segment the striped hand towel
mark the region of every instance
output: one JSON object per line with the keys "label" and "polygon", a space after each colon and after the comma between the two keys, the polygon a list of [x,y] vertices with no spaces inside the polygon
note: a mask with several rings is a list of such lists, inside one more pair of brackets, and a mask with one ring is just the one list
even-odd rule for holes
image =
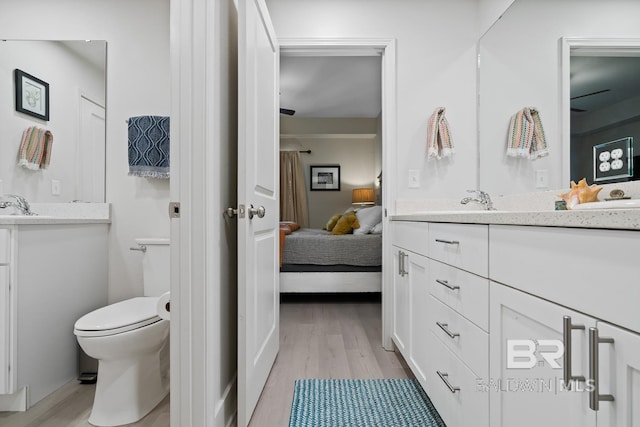
{"label": "striped hand towel", "polygon": [[47,169],[50,164],[53,140],[53,136],[51,132],[47,130],[33,126],[26,129],[23,133],[18,155],[18,165],[31,170]]}
{"label": "striped hand towel", "polygon": [[448,123],[444,115],[445,111],[445,107],[438,107],[429,120],[428,126],[427,145],[427,150],[428,158],[439,158],[450,156],[455,153]]}
{"label": "striped hand towel", "polygon": [[170,153],[170,143],[169,139],[170,133],[170,124],[169,117],[163,116],[135,116],[128,119],[128,147],[129,175],[134,176],[154,178],[169,178]]}
{"label": "striped hand towel", "polygon": [[533,160],[548,155],[549,153],[545,136],[539,113],[535,108],[524,108],[511,117],[509,128],[509,138],[507,150],[507,155],[514,157],[525,157]]}

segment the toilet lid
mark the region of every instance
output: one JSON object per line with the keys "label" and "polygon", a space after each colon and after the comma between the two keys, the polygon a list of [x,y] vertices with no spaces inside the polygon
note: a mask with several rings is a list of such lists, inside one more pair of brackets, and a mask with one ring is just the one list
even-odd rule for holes
{"label": "toilet lid", "polygon": [[115,334],[142,327],[160,320],[157,311],[157,307],[158,297],[137,297],[106,306],[93,311],[85,315],[76,321],[74,328],[74,334],[82,336],[102,336]]}

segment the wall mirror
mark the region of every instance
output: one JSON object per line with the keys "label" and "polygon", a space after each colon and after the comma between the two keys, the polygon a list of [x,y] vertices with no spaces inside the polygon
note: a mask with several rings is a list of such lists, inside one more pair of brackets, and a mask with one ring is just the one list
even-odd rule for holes
{"label": "wall mirror", "polygon": [[[105,136],[106,84],[106,42],[91,40],[63,41],[37,40],[1,40],[0,45],[0,126],[4,134],[0,145],[0,194],[21,194],[31,202],[69,202],[75,200],[87,202],[105,202]],[[19,165],[19,151],[25,130],[34,127],[51,132],[53,138],[49,167],[30,169]],[[47,86],[46,94],[48,98],[48,118],[41,114],[30,114],[38,111],[38,105],[28,105],[39,101],[39,97],[25,95],[23,108],[17,108],[16,90],[20,89],[15,82],[16,69],[36,78],[36,82],[44,82]]]}
{"label": "wall mirror", "polygon": [[[600,57],[602,62],[620,54],[602,49],[597,53],[562,48],[570,40],[608,41],[612,45],[640,38],[640,30],[634,17],[640,15],[640,2],[629,0],[613,0],[605,2],[593,0],[515,0],[507,10],[479,40],[478,49],[479,144],[480,162],[478,187],[497,195],[506,195],[567,188],[571,177],[571,133],[585,133],[572,127],[572,122],[579,123],[577,112],[570,114],[571,98],[581,95],[570,91],[571,77],[584,78],[595,72],[595,65],[579,64],[587,54],[593,58]],[[534,160],[506,156],[510,117],[525,107],[533,107],[539,112],[549,150],[549,156]],[[610,130],[629,119],[617,117],[602,125]],[[574,173],[593,176],[593,160],[591,147],[588,170]],[[574,58],[574,68],[563,74],[563,64],[568,67],[570,58]],[[599,143],[616,140],[608,135],[599,135]],[[573,101],[574,109],[579,108],[577,98]],[[633,101],[618,99],[614,103]],[[598,86],[597,79],[593,77],[593,84]]]}

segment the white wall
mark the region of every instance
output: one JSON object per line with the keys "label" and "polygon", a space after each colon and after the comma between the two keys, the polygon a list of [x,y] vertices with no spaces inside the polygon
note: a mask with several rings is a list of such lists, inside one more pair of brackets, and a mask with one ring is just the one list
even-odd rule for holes
{"label": "white wall", "polygon": [[[77,179],[80,170],[78,162],[79,96],[81,92],[92,96],[94,100],[105,102],[105,94],[104,71],[77,55],[60,43],[48,41],[28,41],[10,40],[0,42],[0,97],[4,102],[0,103],[0,129],[2,129],[2,142],[0,146],[0,180],[5,194],[18,194],[26,197],[29,202],[67,202],[78,198]],[[14,97],[14,69],[19,69],[49,84],[50,112],[50,120],[47,121],[16,111]],[[31,126],[36,126],[51,131],[54,137],[53,149],[49,168],[36,171],[17,166],[17,156],[24,130]],[[57,196],[52,195],[51,186],[52,178],[60,182],[61,194]],[[95,49],[104,50],[104,44],[100,43]]]}
{"label": "white wall", "polygon": [[478,0],[479,8],[479,13],[478,17],[479,25],[479,34],[482,34],[488,30],[501,16],[515,0]]}
{"label": "white wall", "polygon": [[[473,0],[450,1],[442,0],[404,0],[396,1],[372,0],[365,3],[355,0],[266,0],[278,38],[395,38],[397,42],[397,139],[387,142],[397,149],[395,187],[390,189],[393,199],[417,199],[457,195],[463,195],[466,189],[474,187],[476,176],[476,85],[475,58],[477,35],[477,2]],[[427,161],[426,154],[427,120],[438,106],[445,106],[457,153],[452,160]],[[419,169],[421,173],[421,189],[408,189],[408,169]]]}
{"label": "white wall", "polygon": [[[167,209],[169,194],[169,182],[127,176],[127,127],[125,121],[130,116],[145,114],[169,115],[170,103],[169,18],[169,0],[130,0],[125,3],[111,0],[55,0],[3,0],[0,4],[0,39],[94,39],[107,41],[107,106],[106,201],[112,204],[112,223],[110,233],[109,272],[109,300],[115,301],[142,294],[142,277],[140,253],[128,251],[136,237],[169,236]],[[28,17],[28,23],[22,18]]]}

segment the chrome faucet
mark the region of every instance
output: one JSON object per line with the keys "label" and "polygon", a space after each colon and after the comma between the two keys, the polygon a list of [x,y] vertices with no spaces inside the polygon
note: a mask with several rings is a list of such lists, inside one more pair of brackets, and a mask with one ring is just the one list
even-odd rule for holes
{"label": "chrome faucet", "polygon": [[0,208],[6,208],[12,206],[18,209],[24,215],[36,215],[31,210],[30,205],[24,197],[16,195],[6,195],[7,198],[12,198],[16,201],[0,201]]}
{"label": "chrome faucet", "polygon": [[470,202],[475,202],[481,204],[485,210],[495,210],[494,206],[489,194],[481,190],[467,190],[468,193],[476,193],[476,198],[468,197],[463,198],[460,202],[462,204],[467,204]]}

